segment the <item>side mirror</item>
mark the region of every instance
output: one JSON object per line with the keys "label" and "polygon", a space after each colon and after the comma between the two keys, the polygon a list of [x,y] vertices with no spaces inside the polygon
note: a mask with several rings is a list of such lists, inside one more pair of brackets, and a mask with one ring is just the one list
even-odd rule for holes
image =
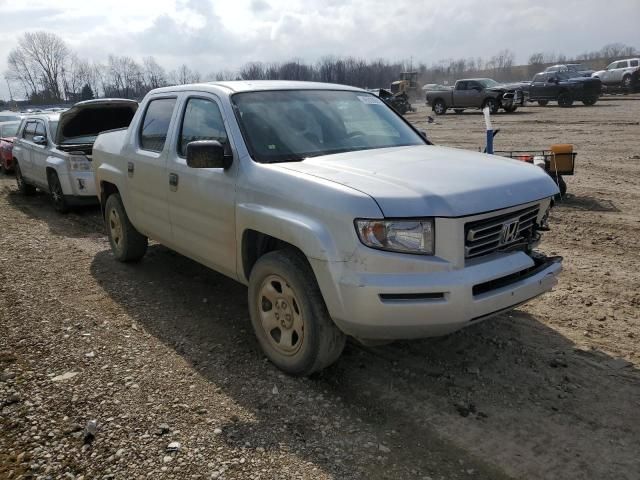
{"label": "side mirror", "polygon": [[218,140],[202,140],[188,143],[186,149],[186,157],[187,165],[192,168],[221,168],[226,169],[230,167],[232,163],[233,157],[225,154],[224,146]]}
{"label": "side mirror", "polygon": [[33,137],[33,142],[38,145],[47,145],[47,140],[45,136],[39,135],[37,135]]}

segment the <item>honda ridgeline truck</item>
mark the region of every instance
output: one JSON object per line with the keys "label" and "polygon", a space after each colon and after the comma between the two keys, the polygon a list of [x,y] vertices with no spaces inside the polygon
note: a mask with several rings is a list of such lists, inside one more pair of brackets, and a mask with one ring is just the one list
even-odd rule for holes
{"label": "honda ridgeline truck", "polygon": [[510,309],[553,288],[561,268],[561,259],[534,252],[558,187],[543,170],[523,162],[473,152],[435,146],[378,97],[361,89],[331,84],[274,81],[238,82],[175,86],[152,90],[144,99],[128,128],[99,134],[93,148],[93,170],[113,254],[118,261],[135,261],[144,257],[149,237],[248,286],[249,314],[262,350],[275,365],[293,375],[307,375],[331,364],[341,355],[347,335],[370,342],[444,335]]}

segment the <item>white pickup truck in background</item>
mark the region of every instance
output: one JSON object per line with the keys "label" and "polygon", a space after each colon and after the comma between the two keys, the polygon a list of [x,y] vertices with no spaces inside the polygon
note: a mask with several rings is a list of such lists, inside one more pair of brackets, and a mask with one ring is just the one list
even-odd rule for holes
{"label": "white pickup truck in background", "polygon": [[161,88],[148,93],[128,128],[104,133],[97,137],[93,150],[93,170],[113,253],[118,261],[138,261],[145,254],[149,237],[248,286],[250,317],[261,347],[270,360],[289,374],[307,375],[330,365],[341,355],[347,334],[369,342],[443,335],[520,305],[554,287],[562,262],[535,252],[557,187],[543,170],[522,162],[461,150],[433,146],[405,120],[374,95],[353,87],[301,82],[224,82]]}

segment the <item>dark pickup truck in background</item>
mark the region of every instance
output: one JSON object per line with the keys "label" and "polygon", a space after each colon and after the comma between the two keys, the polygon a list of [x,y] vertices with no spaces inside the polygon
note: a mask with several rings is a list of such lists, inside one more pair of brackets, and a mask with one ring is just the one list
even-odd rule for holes
{"label": "dark pickup truck in background", "polygon": [[[596,103],[602,91],[602,85],[600,80],[596,78],[580,77],[576,77],[574,72],[560,71],[553,72],[543,72],[536,74],[530,83],[524,82],[517,85],[523,90],[528,101],[532,102],[537,101],[539,105],[546,106],[549,101],[556,101],[560,107],[570,107],[576,101],[580,101],[585,105],[590,106]],[[512,86],[516,88],[516,84]]]}
{"label": "dark pickup truck in background", "polygon": [[491,79],[484,78],[462,79],[457,81],[453,90],[426,91],[426,101],[437,115],[441,115],[451,108],[458,114],[468,108],[475,108],[482,109],[487,106],[494,115],[502,108],[509,113],[514,112],[518,106],[523,104],[524,98],[521,89],[501,84]]}

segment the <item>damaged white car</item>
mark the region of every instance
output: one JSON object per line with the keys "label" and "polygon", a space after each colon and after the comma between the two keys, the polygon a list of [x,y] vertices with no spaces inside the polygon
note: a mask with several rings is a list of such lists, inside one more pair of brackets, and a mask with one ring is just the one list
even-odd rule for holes
{"label": "damaged white car", "polygon": [[80,102],[63,113],[45,113],[30,115],[24,118],[19,128],[13,150],[16,178],[19,190],[24,194],[32,194],[38,189],[50,193],[55,209],[63,213],[73,206],[98,202],[91,164],[93,144],[98,134],[104,131],[128,127],[139,105],[136,101],[124,99],[104,99]]}

